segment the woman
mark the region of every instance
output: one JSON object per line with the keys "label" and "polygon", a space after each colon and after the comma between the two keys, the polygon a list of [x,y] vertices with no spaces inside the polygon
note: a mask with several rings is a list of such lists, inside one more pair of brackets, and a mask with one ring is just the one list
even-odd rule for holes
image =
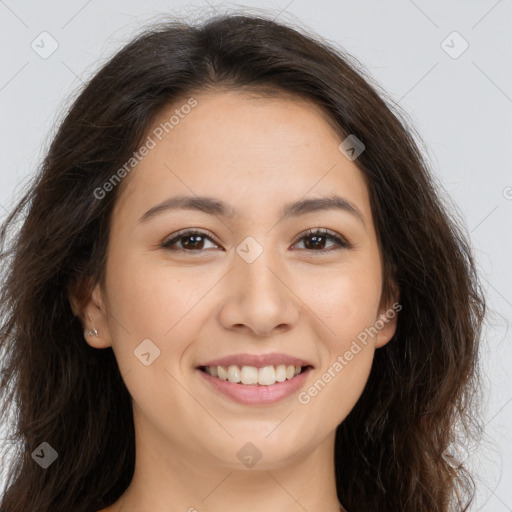
{"label": "woman", "polygon": [[[469,472],[450,456],[456,431],[472,432],[478,344],[485,307],[468,241],[443,204],[409,129],[347,56],[318,39],[263,17],[233,15],[214,18],[199,27],[173,22],[149,29],[114,56],[85,87],[63,121],[36,180],[3,225],[2,350],[5,423],[11,405],[16,413],[12,442],[22,443],[9,465],[9,481],[0,505],[1,512],[34,511],[236,510],[299,511],[431,511],[467,510],[474,490]],[[21,227],[7,244],[7,236],[24,213]]]}

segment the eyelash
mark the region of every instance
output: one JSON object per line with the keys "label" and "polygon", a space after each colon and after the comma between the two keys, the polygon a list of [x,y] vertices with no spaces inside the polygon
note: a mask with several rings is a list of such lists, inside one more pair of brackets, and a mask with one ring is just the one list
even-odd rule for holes
{"label": "eyelash", "polygon": [[[302,249],[310,252],[321,253],[326,253],[336,249],[349,249],[353,247],[353,245],[345,239],[339,236],[333,232],[327,229],[317,228],[312,228],[301,234],[300,238],[292,245],[294,245],[306,238],[316,236],[320,236],[324,237],[329,241],[335,242],[338,247],[329,247],[331,248],[317,250],[313,249]],[[184,237],[198,235],[209,239],[217,245],[214,235],[208,231],[202,231],[194,229],[187,229],[179,232],[171,238],[161,244],[161,247],[169,251],[193,253],[200,253],[204,250],[177,249],[172,247],[179,240]]]}

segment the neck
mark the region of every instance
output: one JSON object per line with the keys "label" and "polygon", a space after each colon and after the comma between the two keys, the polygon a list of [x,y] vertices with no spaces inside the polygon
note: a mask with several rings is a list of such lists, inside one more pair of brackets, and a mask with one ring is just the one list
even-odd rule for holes
{"label": "neck", "polygon": [[[264,453],[259,461],[250,468],[243,467],[235,456],[232,462],[217,459],[199,447],[196,451],[166,438],[142,417],[136,417],[135,425],[136,441],[136,461],[134,475],[129,487],[115,504],[102,512],[149,510],[153,512],[166,512],[175,511],[198,512],[207,509],[212,512],[238,512],[250,507],[253,512],[333,512],[344,511],[337,499],[333,454],[334,450],[335,431],[330,432],[318,445],[308,447],[285,461],[274,461]],[[246,443],[231,439],[234,454]]]}

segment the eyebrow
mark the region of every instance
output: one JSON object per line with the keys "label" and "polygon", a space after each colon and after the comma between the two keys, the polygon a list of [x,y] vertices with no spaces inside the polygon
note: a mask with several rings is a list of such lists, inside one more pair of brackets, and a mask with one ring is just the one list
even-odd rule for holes
{"label": "eyebrow", "polygon": [[[144,222],[164,212],[178,210],[191,210],[200,211],[208,214],[227,218],[236,216],[237,212],[232,206],[220,200],[211,197],[203,196],[187,196],[179,195],[167,199],[151,208],[140,217],[139,222]],[[350,213],[354,216],[365,226],[364,217],[360,210],[351,202],[337,195],[333,195],[325,197],[305,199],[285,205],[281,211],[281,217],[286,218],[295,217],[313,212],[336,209]]]}

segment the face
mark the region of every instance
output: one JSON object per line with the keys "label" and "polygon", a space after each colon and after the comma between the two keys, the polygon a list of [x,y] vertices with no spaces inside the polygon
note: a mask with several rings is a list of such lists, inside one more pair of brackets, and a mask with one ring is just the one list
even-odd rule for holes
{"label": "face", "polygon": [[[98,328],[99,336],[85,338],[94,348],[112,347],[133,402],[135,421],[143,440],[158,439],[162,448],[200,458],[203,464],[240,468],[239,450],[249,441],[263,454],[259,467],[270,469],[310,451],[334,432],[356,403],[367,381],[375,350],[389,341],[395,330],[394,309],[382,300],[382,265],[367,189],[361,171],[337,148],[342,140],[318,108],[299,99],[255,98],[239,92],[197,94],[197,105],[160,140],[152,134],[156,144],[126,178],[112,218],[104,289],[97,285],[84,312],[86,328]],[[225,381],[217,363],[227,369],[231,380],[260,378],[260,385]],[[167,120],[186,100],[163,111],[151,130]],[[179,196],[193,198],[172,204],[168,201]],[[215,367],[210,376],[202,366]],[[303,369],[295,377],[294,365]],[[337,202],[317,201],[337,197]]]}

